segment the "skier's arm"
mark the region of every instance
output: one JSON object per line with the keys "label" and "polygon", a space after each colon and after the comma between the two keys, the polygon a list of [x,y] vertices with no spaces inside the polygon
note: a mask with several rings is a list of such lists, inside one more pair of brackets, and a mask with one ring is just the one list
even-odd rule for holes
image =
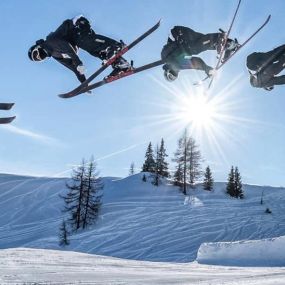
{"label": "skier's arm", "polygon": [[76,51],[73,46],[67,42],[63,40],[53,38],[46,41],[45,44],[51,56],[59,62],[74,72],[79,80],[79,81],[83,82],[86,79],[83,73],[82,69],[83,65],[76,53]]}

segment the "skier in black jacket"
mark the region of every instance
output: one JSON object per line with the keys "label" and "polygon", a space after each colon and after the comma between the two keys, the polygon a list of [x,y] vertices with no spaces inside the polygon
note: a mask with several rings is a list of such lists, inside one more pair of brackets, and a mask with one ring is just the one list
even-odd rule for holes
{"label": "skier in black jacket", "polygon": [[247,57],[247,66],[250,73],[250,82],[253,87],[262,88],[268,91],[272,90],[274,87],[274,85],[281,85],[285,84],[285,75],[275,76],[280,73],[285,67],[285,45],[282,45],[270,51],[266,52],[255,52],[251,54]]}
{"label": "skier in black jacket", "polygon": [[[74,72],[80,82],[84,82],[86,78],[84,74],[84,68],[83,64],[77,55],[78,48],[80,48],[86,51],[92,55],[99,58],[104,61],[108,60],[111,57],[118,51],[124,47],[123,41],[119,42],[115,40],[102,35],[96,34],[92,28],[89,21],[81,15],[71,19],[65,20],[57,29],[56,31],[49,34],[45,40],[39,40],[29,49],[28,54],[29,58],[33,61],[41,61],[49,57],[52,57],[59,62]],[[115,75],[121,71],[129,70],[130,64],[123,58],[121,57],[112,64],[113,70],[110,75]]]}
{"label": "skier in black jacket", "polygon": [[[190,69],[203,70],[209,76],[213,75],[213,68],[209,66],[199,57],[194,57],[192,56],[208,50],[217,50],[218,54],[220,54],[225,34],[221,32],[219,33],[213,33],[205,34],[199,33],[187,27],[179,26],[175,26],[171,30],[171,35],[168,39],[167,44],[162,48],[161,57],[166,63],[163,67],[166,80],[171,81],[175,80],[178,76],[179,71],[185,69]],[[228,39],[223,59],[224,60],[230,56],[236,49],[239,45],[237,40]]]}

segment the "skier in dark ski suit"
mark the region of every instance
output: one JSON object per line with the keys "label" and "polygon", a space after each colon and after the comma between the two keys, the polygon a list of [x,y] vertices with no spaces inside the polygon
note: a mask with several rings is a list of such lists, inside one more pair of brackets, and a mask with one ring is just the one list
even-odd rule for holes
{"label": "skier in dark ski suit", "polygon": [[[208,50],[217,50],[218,54],[221,52],[222,43],[224,38],[224,33],[213,33],[205,34],[199,33],[187,27],[179,26],[175,26],[171,30],[171,37],[168,38],[168,43],[162,48],[161,57],[166,63],[163,67],[166,80],[171,81],[175,80],[178,76],[179,71],[185,69],[190,69],[203,70],[208,76],[212,76],[213,68],[209,66],[199,57],[192,56]],[[224,60],[234,51],[239,43],[235,40],[228,39],[224,56]]]}
{"label": "skier in dark ski suit", "polygon": [[[57,29],[56,31],[49,34],[45,40],[39,40],[29,49],[28,54],[29,58],[33,61],[42,61],[48,57],[52,57],[59,62],[74,72],[80,82],[84,82],[86,78],[84,74],[84,66],[77,54],[78,49],[80,48],[86,51],[93,56],[99,58],[104,61],[113,56],[115,52],[123,48],[124,44],[122,43],[102,35],[96,34],[92,28],[88,20],[81,15],[72,19],[65,20]],[[113,75],[123,70],[127,70],[130,66],[126,60],[121,57],[112,65],[114,69],[111,75]]]}
{"label": "skier in dark ski suit", "polygon": [[282,45],[268,52],[255,52],[251,54],[247,57],[247,67],[250,73],[250,82],[253,87],[262,88],[268,91],[272,90],[274,87],[274,85],[281,85],[285,84],[285,75],[275,76],[280,73],[285,67],[285,45]]}

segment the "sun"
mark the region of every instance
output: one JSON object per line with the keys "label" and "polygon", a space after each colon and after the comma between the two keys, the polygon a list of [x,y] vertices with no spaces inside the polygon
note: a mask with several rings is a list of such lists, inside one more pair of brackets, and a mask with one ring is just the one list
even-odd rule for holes
{"label": "sun", "polygon": [[202,128],[206,129],[212,127],[215,117],[217,113],[217,107],[212,100],[209,99],[209,97],[203,94],[198,94],[195,96],[184,97],[179,105],[182,107],[180,111],[180,116],[183,121],[187,124],[192,124],[196,128]]}

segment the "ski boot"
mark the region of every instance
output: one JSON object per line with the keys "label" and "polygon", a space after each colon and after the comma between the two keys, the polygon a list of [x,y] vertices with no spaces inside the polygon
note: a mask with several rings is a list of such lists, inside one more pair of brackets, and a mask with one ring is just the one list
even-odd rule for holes
{"label": "ski boot", "polygon": [[226,61],[231,55],[235,53],[240,46],[240,45],[237,40],[236,37],[234,40],[230,39],[227,40],[227,44],[226,44],[224,53],[223,57],[221,61],[222,63]]}
{"label": "ski boot", "polygon": [[133,62],[131,62],[131,64],[125,59],[123,57],[119,57],[112,65],[113,71],[107,76],[103,79],[107,79],[111,77],[117,76],[123,73],[133,69]]}
{"label": "ski boot", "polygon": [[[218,38],[217,44],[216,45],[216,49],[219,56],[223,56],[222,60],[221,58],[221,63],[222,63],[228,59],[239,47],[240,45],[237,40],[238,39],[231,40],[233,39],[228,38],[226,44],[224,44],[225,42],[226,32],[221,29],[219,29],[220,31]],[[224,47],[224,51],[223,55],[221,54],[222,52],[223,47]]]}
{"label": "ski boot", "polygon": [[121,41],[116,43],[115,45],[109,46],[99,52],[99,57],[102,61],[102,65],[103,65],[111,58],[115,55],[125,47],[126,47],[126,45],[121,39]]}

